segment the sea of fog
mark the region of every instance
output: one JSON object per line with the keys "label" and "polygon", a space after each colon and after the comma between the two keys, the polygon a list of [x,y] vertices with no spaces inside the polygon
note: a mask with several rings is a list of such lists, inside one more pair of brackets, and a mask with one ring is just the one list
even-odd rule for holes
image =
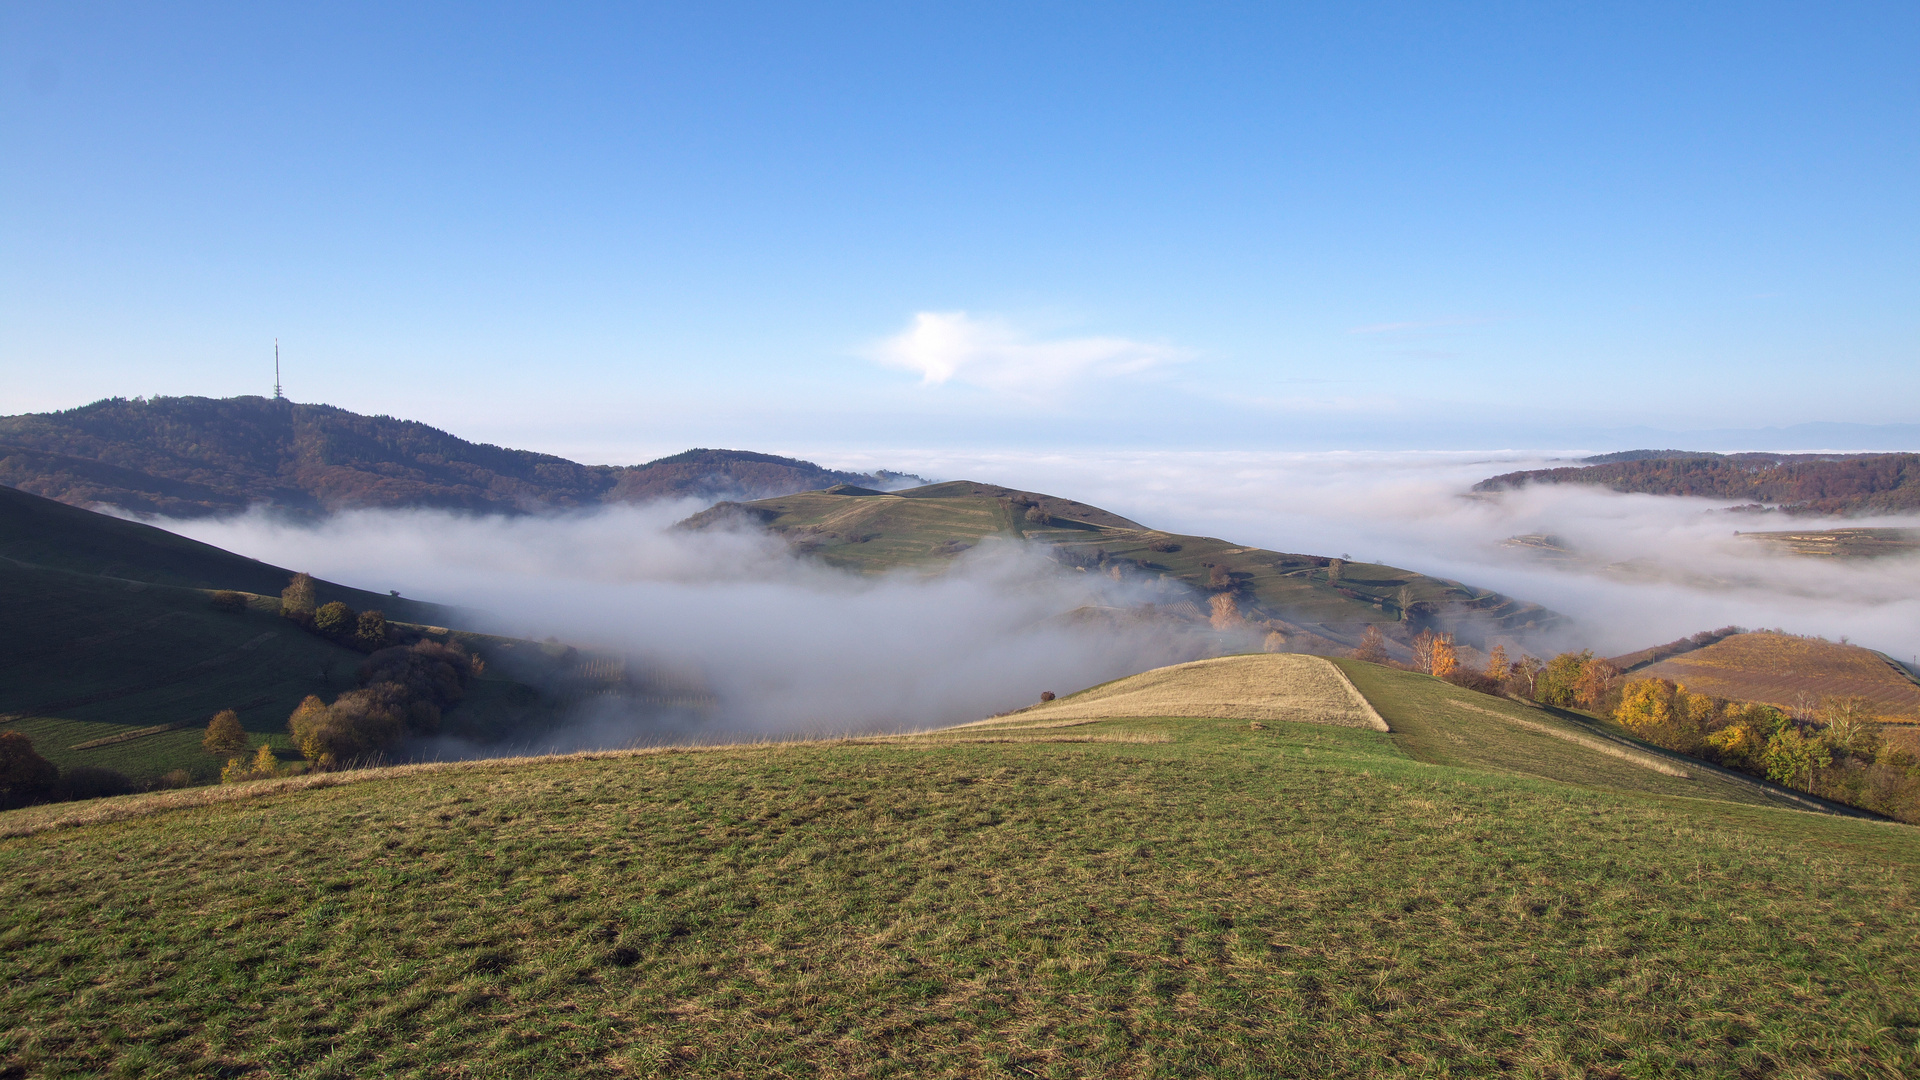
{"label": "sea of fog", "polygon": [[[628,652],[700,672],[723,703],[719,723],[726,735],[895,730],[966,721],[1183,657],[1182,644],[1151,633],[1098,630],[1054,617],[1078,608],[1152,600],[1100,575],[1070,573],[1014,543],[981,545],[948,573],[857,577],[797,557],[766,536],[670,529],[701,504],[683,502],[507,519],[417,511],[355,511],[308,528],[265,516],[156,523],[222,547],[358,587],[479,610],[492,631]],[[1215,536],[1273,549],[1383,562],[1499,590],[1569,615],[1572,630],[1536,649],[1586,646],[1609,656],[1728,623],[1849,639],[1908,659],[1920,645],[1920,558],[1840,563],[1782,555],[1734,533],[1809,525],[1777,515],[1729,514],[1712,502],[1552,486],[1478,497],[1469,488],[1488,475],[1565,461],[1521,453],[942,453],[905,451],[817,455],[831,467],[900,469],[939,479],[972,479],[1077,499],[1169,531]],[[644,717],[586,716],[567,745],[618,745],[650,738]],[[1503,541],[1518,534],[1552,534],[1576,554],[1551,561]],[[1920,525],[1912,518],[1847,523]]]}

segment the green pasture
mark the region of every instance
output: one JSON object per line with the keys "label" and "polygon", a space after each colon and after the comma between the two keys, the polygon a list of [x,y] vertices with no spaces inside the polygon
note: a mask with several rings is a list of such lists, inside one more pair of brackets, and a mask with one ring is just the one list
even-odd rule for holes
{"label": "green pasture", "polygon": [[[1904,1076],[1920,1071],[1920,834],[1904,826],[1768,806],[1727,787],[1679,790],[1584,762],[1432,692],[1423,677],[1387,672],[1368,691],[1401,732],[1174,718],[1102,722],[1034,731],[955,730],[934,736],[472,764],[0,839],[0,1057],[17,1076],[1143,1076]],[[46,825],[72,806],[0,814],[0,833]]]}

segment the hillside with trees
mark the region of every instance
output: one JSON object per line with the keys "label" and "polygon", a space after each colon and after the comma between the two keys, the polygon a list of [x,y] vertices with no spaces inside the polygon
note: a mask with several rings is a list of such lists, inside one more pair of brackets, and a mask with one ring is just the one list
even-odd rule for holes
{"label": "hillside with trees", "polygon": [[885,471],[867,474],[830,470],[806,461],[744,451],[697,449],[634,467],[586,465],[551,455],[473,443],[419,422],[358,414],[331,406],[247,396],[224,399],[194,397],[112,398],[62,412],[0,417],[0,484],[79,506],[111,505],[142,514],[189,517],[238,512],[259,504],[312,516],[350,508],[430,508],[485,512],[513,512],[670,498],[756,498],[847,483],[886,487],[919,479]]}
{"label": "hillside with trees", "polygon": [[1474,491],[1495,492],[1519,489],[1532,484],[1575,484],[1602,487],[1618,492],[1710,498],[1746,505],[1774,507],[1789,514],[1856,516],[1920,511],[1920,454],[1908,453],[1837,455],[1746,453],[1728,455],[1671,451],[1633,451],[1578,466],[1515,472],[1492,477],[1475,484]]}

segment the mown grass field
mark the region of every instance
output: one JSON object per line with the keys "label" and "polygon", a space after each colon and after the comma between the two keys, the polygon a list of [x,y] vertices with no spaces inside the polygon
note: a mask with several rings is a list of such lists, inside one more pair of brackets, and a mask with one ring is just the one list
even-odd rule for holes
{"label": "mown grass field", "polygon": [[[1555,748],[1574,745],[1432,697],[1423,677],[1375,669],[1357,679],[1389,719],[1423,716],[1402,734],[1278,722],[1149,718],[1010,733],[975,728],[916,738],[634,754],[424,769],[338,786],[0,839],[0,1058],[13,1075],[556,1076],[1904,1076],[1920,1071],[1920,833],[1906,827],[1644,788],[1624,789]],[[30,828],[74,810],[49,807],[0,815],[0,831]],[[1513,741],[1489,766],[1464,763],[1475,739]],[[1622,762],[1658,784],[1694,784]]]}
{"label": "mown grass field", "polygon": [[1877,652],[1847,644],[1766,631],[1732,635],[1710,645],[1634,671],[1632,678],[1668,678],[1700,693],[1737,700],[1762,702],[1789,709],[1830,696],[1862,696],[1884,721],[1920,723],[1920,686],[1901,668]]}

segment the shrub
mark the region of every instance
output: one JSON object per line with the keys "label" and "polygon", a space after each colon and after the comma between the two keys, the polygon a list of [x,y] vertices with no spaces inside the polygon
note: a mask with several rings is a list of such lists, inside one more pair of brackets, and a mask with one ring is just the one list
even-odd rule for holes
{"label": "shrub", "polygon": [[246,596],[242,593],[230,590],[218,590],[210,594],[210,604],[216,610],[229,613],[237,613],[245,611],[248,606]]}
{"label": "shrub", "polygon": [[263,743],[258,748],[251,762],[247,762],[236,756],[228,761],[222,772],[221,783],[232,783],[260,779],[268,779],[281,775],[282,771],[277,758],[270,745]]}
{"label": "shrub", "polygon": [[249,739],[234,710],[228,709],[217,713],[211,720],[202,741],[203,749],[208,753],[218,758],[230,758],[243,753],[247,747]]}
{"label": "shrub", "polygon": [[1052,691],[1043,691],[1040,696],[1040,701],[1044,703],[1052,701],[1056,699],[1056,694]]}
{"label": "shrub", "polygon": [[354,640],[358,646],[370,652],[386,647],[389,639],[389,628],[383,612],[376,610],[369,610],[359,614]]}
{"label": "shrub", "polygon": [[58,768],[39,755],[28,737],[16,731],[0,732],[0,809],[27,805],[48,799],[58,778]]}
{"label": "shrub", "polygon": [[93,766],[76,766],[62,772],[49,794],[53,801],[66,801],[106,797],[130,793],[136,790],[134,782],[124,774],[112,769]]}
{"label": "shrub", "polygon": [[358,617],[356,612],[348,605],[340,601],[333,601],[319,607],[314,613],[313,624],[315,630],[331,638],[340,639],[350,637],[357,629]]}
{"label": "shrub", "polygon": [[1158,553],[1173,553],[1181,550],[1182,544],[1169,540],[1152,541],[1148,546],[1150,551]]}

